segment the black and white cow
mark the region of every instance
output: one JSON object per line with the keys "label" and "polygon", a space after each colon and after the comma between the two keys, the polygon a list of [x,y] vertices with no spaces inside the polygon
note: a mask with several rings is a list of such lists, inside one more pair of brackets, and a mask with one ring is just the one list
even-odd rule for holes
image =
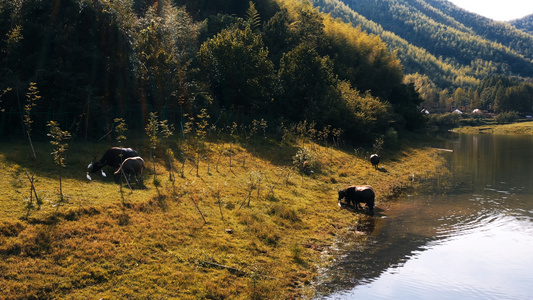
{"label": "black and white cow", "polygon": [[338,190],[338,203],[341,207],[341,200],[345,199],[346,203],[354,209],[359,209],[363,207],[358,203],[365,203],[369,213],[373,215],[373,211],[375,203],[375,193],[372,187],[368,185],[354,185],[348,187],[344,189]]}
{"label": "black and white cow", "polygon": [[96,156],[93,160],[93,162],[88,165],[88,169],[87,178],[91,179],[89,173],[93,173],[101,171],[103,176],[106,176],[102,169],[103,167],[108,166],[112,167],[116,169],[120,167],[123,161],[130,157],[135,157],[140,155],[136,151],[131,148],[112,147],[106,151],[100,160],[96,162]]}

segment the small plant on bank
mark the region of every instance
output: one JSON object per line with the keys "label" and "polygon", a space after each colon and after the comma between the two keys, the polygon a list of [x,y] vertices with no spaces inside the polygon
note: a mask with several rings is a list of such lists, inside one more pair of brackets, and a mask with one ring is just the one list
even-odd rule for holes
{"label": "small plant on bank", "polygon": [[62,187],[62,168],[66,167],[65,162],[65,155],[69,145],[65,142],[72,137],[68,131],[62,131],[58,122],[54,121],[49,121],[47,125],[50,129],[47,135],[52,138],[51,144],[55,146],[55,148],[51,154],[53,156],[55,164],[60,167],[59,177],[60,199],[59,203],[56,205],[61,205],[64,201],[64,197]]}

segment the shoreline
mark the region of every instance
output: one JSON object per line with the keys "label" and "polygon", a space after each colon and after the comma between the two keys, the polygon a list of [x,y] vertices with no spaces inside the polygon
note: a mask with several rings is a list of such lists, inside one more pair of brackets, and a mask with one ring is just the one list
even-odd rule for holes
{"label": "shoreline", "polygon": [[496,134],[508,134],[529,135],[533,135],[533,120],[528,122],[523,122],[508,124],[489,125],[471,126],[467,126],[455,128],[450,131],[454,132],[459,133],[473,134],[477,133]]}

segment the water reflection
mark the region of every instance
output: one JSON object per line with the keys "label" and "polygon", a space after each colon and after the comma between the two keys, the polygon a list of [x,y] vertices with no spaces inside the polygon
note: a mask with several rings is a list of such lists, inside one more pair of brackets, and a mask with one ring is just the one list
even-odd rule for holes
{"label": "water reflection", "polygon": [[486,187],[496,189],[503,185],[504,187],[500,190],[505,190],[506,185],[514,190],[530,194],[533,190],[533,179],[531,172],[531,168],[533,165],[533,138],[529,136],[499,135],[455,135],[455,136],[455,138],[446,145],[454,148],[453,159],[453,170],[457,176],[462,177],[469,174],[471,180],[476,183],[474,193],[483,191]]}
{"label": "water reflection", "polygon": [[533,271],[533,256],[529,253],[533,246],[533,178],[530,170],[533,160],[533,138],[528,136],[455,135],[445,144],[439,147],[454,149],[453,153],[448,154],[454,182],[447,189],[436,192],[434,184],[426,189],[431,194],[421,194],[402,199],[383,212],[383,217],[366,217],[358,219],[354,227],[354,233],[364,234],[364,238],[357,234],[350,235],[331,253],[336,259],[331,269],[324,273],[317,289],[321,299],[527,299],[533,294]]}

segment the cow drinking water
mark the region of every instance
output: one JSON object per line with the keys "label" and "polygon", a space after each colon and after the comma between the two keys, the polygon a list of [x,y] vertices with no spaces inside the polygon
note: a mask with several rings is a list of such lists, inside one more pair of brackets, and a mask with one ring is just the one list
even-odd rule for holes
{"label": "cow drinking water", "polygon": [[136,181],[138,182],[137,175],[140,175],[140,181],[142,185],[143,181],[142,174],[145,168],[144,160],[138,156],[134,157],[130,157],[125,160],[120,167],[114,174],[114,179],[117,184],[123,174],[126,176],[129,182],[132,174],[134,176]]}
{"label": "cow drinking water", "polygon": [[107,150],[99,161],[96,161],[96,156],[93,162],[88,165],[89,170],[87,174],[87,178],[91,179],[89,173],[93,173],[97,172],[101,170],[103,176],[106,176],[102,169],[104,167],[107,165],[112,167],[116,169],[120,167],[121,163],[126,159],[130,157],[135,157],[139,155],[134,149],[129,148],[114,147]]}
{"label": "cow drinking water", "polygon": [[366,207],[367,207],[370,214],[373,214],[373,210],[375,203],[375,195],[374,191],[372,187],[368,185],[356,186],[358,185],[354,185],[338,191],[338,203],[341,207],[341,201],[343,198],[346,200],[347,204],[352,206],[353,209],[357,208],[358,209],[362,208],[360,203],[365,203]]}

